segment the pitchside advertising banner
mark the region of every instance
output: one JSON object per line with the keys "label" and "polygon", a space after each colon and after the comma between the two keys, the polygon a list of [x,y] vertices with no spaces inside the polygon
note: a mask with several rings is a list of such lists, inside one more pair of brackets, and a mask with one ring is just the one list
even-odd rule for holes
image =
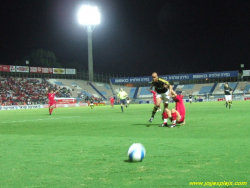
{"label": "pitchside advertising banner", "polygon": [[76,74],[76,69],[72,69],[58,68],[38,67],[20,66],[4,65],[0,65],[0,72],[15,72],[36,73],[53,74]]}
{"label": "pitchside advertising banner", "polygon": [[250,76],[250,70],[243,70],[243,76]]}
{"label": "pitchside advertising banner", "polygon": [[[16,106],[12,105],[14,106],[0,106],[0,110],[13,110],[28,109],[34,109],[43,108],[47,108],[50,106],[46,105],[14,105]],[[56,108],[67,107],[77,107],[88,106],[88,103],[78,103],[80,104],[73,103],[75,104],[58,104],[57,103]]]}
{"label": "pitchside advertising banner", "polygon": [[53,72],[53,68],[41,67],[30,67],[30,73],[43,73],[52,74]]}
{"label": "pitchside advertising banner", "polygon": [[53,74],[65,74],[65,69],[63,68],[53,68]]}
{"label": "pitchside advertising banner", "polygon": [[0,65],[0,71],[3,72],[15,72],[15,66],[9,65]]}
{"label": "pitchside advertising banner", "polygon": [[[211,72],[205,73],[187,74],[168,75],[160,75],[159,77],[169,81],[173,80],[177,81],[178,80],[188,80],[195,79],[218,78],[233,77],[237,77],[238,75],[238,71],[226,71],[222,72]],[[136,77],[118,78],[112,78],[110,79],[113,85],[114,84],[126,83],[145,82],[150,82],[152,81],[152,77],[150,76],[146,77]]]}
{"label": "pitchside advertising banner", "polygon": [[76,74],[76,70],[74,69],[66,69],[66,74]]}
{"label": "pitchside advertising banner", "polygon": [[22,72],[29,73],[29,67],[27,66],[16,66],[16,72]]}
{"label": "pitchside advertising banner", "polygon": [[75,104],[77,101],[75,98],[55,98],[57,104]]}

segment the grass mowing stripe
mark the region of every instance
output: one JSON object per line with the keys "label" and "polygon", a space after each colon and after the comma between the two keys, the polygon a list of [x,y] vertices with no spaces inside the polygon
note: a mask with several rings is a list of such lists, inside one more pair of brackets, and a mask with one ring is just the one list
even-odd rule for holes
{"label": "grass mowing stripe", "polygon": [[81,117],[79,116],[70,116],[72,117],[67,117],[53,118],[39,119],[26,120],[16,121],[5,122],[1,122],[1,124],[14,123],[29,122],[45,121],[55,120],[64,119],[72,118]]}

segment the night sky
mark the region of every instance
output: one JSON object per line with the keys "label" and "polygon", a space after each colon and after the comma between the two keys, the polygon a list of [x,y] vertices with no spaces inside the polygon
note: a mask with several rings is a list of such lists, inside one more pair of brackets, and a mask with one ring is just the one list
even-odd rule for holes
{"label": "night sky", "polygon": [[82,63],[86,70],[88,62],[87,33],[83,26],[78,24],[77,11],[80,5],[86,2],[90,2],[98,7],[101,13],[101,24],[94,29],[93,36],[93,50],[94,72],[128,76],[149,76],[155,71],[162,75],[185,73],[196,73],[240,70],[240,64],[244,64],[246,69],[250,69],[250,0],[244,0],[98,0],[93,1],[65,0],[1,0],[0,5],[0,64],[7,65],[14,65],[15,60],[22,60],[33,51],[40,48],[54,52],[59,62],[63,65],[71,64],[71,69],[75,62]]}

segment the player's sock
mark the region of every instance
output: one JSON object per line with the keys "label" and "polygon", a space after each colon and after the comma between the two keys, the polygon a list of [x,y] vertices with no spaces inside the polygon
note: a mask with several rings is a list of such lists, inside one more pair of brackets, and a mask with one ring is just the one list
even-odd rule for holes
{"label": "player's sock", "polygon": [[231,107],[231,102],[229,102],[229,110]]}
{"label": "player's sock", "polygon": [[156,106],[155,105],[152,112],[152,116],[150,116],[154,118],[154,116],[157,111],[158,107]]}
{"label": "player's sock", "polygon": [[49,112],[51,115],[51,109],[49,107]]}
{"label": "player's sock", "polygon": [[163,123],[167,125],[168,118],[168,114],[164,111],[162,114],[163,120],[164,122]]}
{"label": "player's sock", "polygon": [[228,105],[228,104],[227,102],[226,105],[226,109]]}
{"label": "player's sock", "polygon": [[172,125],[176,125],[176,121],[177,117],[176,111],[175,113],[172,113]]}
{"label": "player's sock", "polygon": [[51,114],[53,111],[53,107],[51,110]]}
{"label": "player's sock", "polygon": [[123,106],[121,106],[121,109],[123,113]]}

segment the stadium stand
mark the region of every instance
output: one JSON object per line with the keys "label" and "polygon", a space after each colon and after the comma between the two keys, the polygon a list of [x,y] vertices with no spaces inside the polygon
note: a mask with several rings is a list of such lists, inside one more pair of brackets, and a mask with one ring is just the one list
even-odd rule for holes
{"label": "stadium stand", "polygon": [[[103,99],[103,95],[107,101],[111,95],[117,95],[121,87],[128,93],[129,97],[135,101],[152,99],[152,95],[147,89],[150,87],[130,87],[118,85],[111,85],[104,83],[91,82],[80,80],[56,79],[44,79],[12,77],[0,77],[0,100],[1,104],[10,105],[18,105],[26,103],[27,104],[42,104],[46,103],[47,99],[45,88],[48,87],[61,90],[56,97],[68,97],[77,98],[78,101],[83,99],[83,95],[85,100],[93,96],[97,100]],[[209,83],[207,84],[199,84],[177,85],[174,86],[176,93],[182,93],[186,99],[189,94],[205,97],[209,97],[209,99],[216,98],[224,98],[224,83]],[[244,95],[248,96],[250,93],[250,86],[249,82],[230,82],[229,86],[233,88],[234,92],[234,95]]]}
{"label": "stadium stand", "polygon": [[[212,94],[216,95],[220,94],[224,95],[224,83],[218,83],[215,89],[214,88],[214,92]],[[236,82],[232,82],[234,83],[228,83],[230,87],[231,87],[234,91],[237,86],[239,84]]]}
{"label": "stadium stand", "polygon": [[100,97],[92,87],[90,86],[88,81],[78,80],[59,79],[55,80],[56,79],[50,79],[49,82],[55,86],[58,82],[62,84],[62,86],[66,88],[67,89],[69,89],[71,93],[71,97],[78,98],[76,97],[80,97],[81,93],[87,94],[87,96],[95,96],[93,97],[98,98]]}
{"label": "stadium stand", "polygon": [[213,86],[203,86],[199,91],[198,95],[199,93],[199,95],[206,94],[211,92]]}
{"label": "stadium stand", "polygon": [[250,84],[246,84],[245,89],[248,93],[250,90]]}
{"label": "stadium stand", "polygon": [[1,104],[8,105],[32,104],[45,103],[45,102],[47,98],[45,88],[50,86],[49,85],[45,80],[32,78],[28,78],[8,77],[1,77],[0,88],[0,96]]}
{"label": "stadium stand", "polygon": [[139,91],[138,94],[139,92],[138,98],[142,98],[140,99],[147,98],[152,98],[153,95],[150,91],[146,90],[150,87],[140,87]]}
{"label": "stadium stand", "polygon": [[211,91],[212,88],[214,84],[212,83],[208,83],[210,84],[196,84],[182,85],[178,85],[175,90],[177,93],[181,93],[185,96],[187,96],[191,93],[193,95],[203,95],[210,91]]}
{"label": "stadium stand", "polygon": [[97,92],[100,97],[106,100],[108,98],[103,95],[107,95],[108,94],[104,91],[99,91],[95,86],[96,84],[90,82],[89,85]]}

